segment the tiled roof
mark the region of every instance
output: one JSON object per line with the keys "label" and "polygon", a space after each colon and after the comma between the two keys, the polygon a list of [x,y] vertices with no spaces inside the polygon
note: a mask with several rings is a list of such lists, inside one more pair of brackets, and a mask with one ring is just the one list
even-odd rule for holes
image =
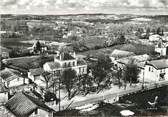
{"label": "tiled roof", "polygon": [[4,70],[0,71],[0,76],[3,80],[10,81],[16,78],[20,77],[20,72],[12,69],[6,68]]}
{"label": "tiled roof", "polygon": [[40,75],[45,71],[41,68],[37,68],[35,69],[31,69],[28,71],[32,74],[30,75],[37,76],[35,75]]}
{"label": "tiled roof", "polygon": [[35,111],[35,109],[39,108],[49,112],[50,111],[54,111],[46,105],[41,101],[23,92],[20,92],[16,94],[10,99],[8,101],[5,105],[6,108],[16,116],[21,117],[27,117]]}
{"label": "tiled roof", "polygon": [[144,69],[145,65],[145,62],[139,62],[138,64],[137,62],[137,66],[140,68]]}
{"label": "tiled roof", "polygon": [[129,57],[139,62],[142,62],[150,59],[150,56],[146,54],[142,55],[131,56]]}
{"label": "tiled roof", "polygon": [[77,65],[86,65],[86,62],[85,61],[81,59],[82,60],[77,60]]}
{"label": "tiled roof", "polygon": [[129,64],[131,61],[132,60],[136,63],[142,62],[146,61],[150,59],[150,56],[146,54],[142,55],[140,55],[125,57],[117,60],[117,61],[124,64]]}
{"label": "tiled roof", "polygon": [[60,64],[56,62],[47,62],[46,65],[47,63],[51,70],[52,68],[52,70],[55,69],[60,68]]}
{"label": "tiled roof", "polygon": [[168,68],[168,59],[161,59],[159,60],[153,60],[146,63],[146,64],[153,65],[155,68],[160,69]]}
{"label": "tiled roof", "polygon": [[113,57],[118,57],[119,58],[126,57],[134,55],[136,55],[132,52],[126,51],[115,49],[111,54],[110,56]]}

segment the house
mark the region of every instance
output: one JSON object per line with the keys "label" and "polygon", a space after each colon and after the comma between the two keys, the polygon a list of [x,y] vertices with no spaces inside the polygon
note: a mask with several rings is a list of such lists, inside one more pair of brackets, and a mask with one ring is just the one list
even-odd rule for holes
{"label": "house", "polygon": [[47,51],[48,48],[47,48],[46,44],[42,41],[36,40],[38,41],[35,41],[32,47],[27,48],[27,51],[28,49],[30,53],[39,54]]}
{"label": "house", "polygon": [[146,61],[150,59],[150,56],[146,54],[142,54],[144,55],[138,55],[126,57],[122,58],[117,60],[118,63],[127,64],[129,64],[132,59],[134,61],[134,63],[138,63]]}
{"label": "house", "polygon": [[112,62],[113,62],[118,59],[131,56],[136,55],[132,52],[121,50],[116,49],[114,50],[113,51],[110,56]]}
{"label": "house", "polygon": [[162,38],[160,35],[156,34],[152,35],[149,36],[149,41],[154,42],[161,40]]}
{"label": "house", "polygon": [[25,84],[28,84],[28,79],[22,77],[19,71],[13,69],[5,68],[4,70],[0,71],[0,79],[1,81],[0,82],[4,84],[4,86],[8,88],[15,87]]}
{"label": "house", "polygon": [[46,83],[43,82],[45,81],[43,75],[42,77],[42,73],[45,71],[41,68],[37,68],[35,69],[30,69],[28,72],[28,78],[32,79],[30,80],[32,81],[37,84],[39,85],[37,86],[45,87]]}
{"label": "house", "polygon": [[16,93],[13,97],[9,99],[7,103],[6,102],[5,107],[7,111],[10,115],[10,117],[52,117],[53,115],[54,110],[49,107],[37,98],[34,97],[30,95],[25,92],[20,92]]}
{"label": "house", "polygon": [[156,45],[155,46],[155,52],[159,53],[161,57],[162,56],[167,56],[168,54],[168,44],[164,43],[161,41]]}
{"label": "house", "polygon": [[49,62],[45,63],[43,67],[44,71],[53,72],[57,71],[61,71],[65,69],[71,68],[75,70],[77,74],[78,75],[82,74],[86,74],[87,72],[87,66],[86,62],[82,59],[78,59],[76,56],[75,52],[71,53],[64,52],[62,53],[57,53],[59,54],[54,57],[54,62]]}
{"label": "house", "polygon": [[148,82],[152,81],[157,82],[155,81],[168,80],[168,59],[161,59],[157,60],[148,61],[145,63],[144,72],[144,81],[148,81]]}
{"label": "house", "polygon": [[139,80],[142,81],[143,81],[144,75],[144,70],[146,61],[150,60],[150,56],[146,54],[142,54],[144,55],[139,55],[131,56],[123,58],[117,60],[117,64],[116,65],[120,68],[124,68],[126,64],[130,64],[132,62],[137,65],[137,66],[140,71],[139,76]]}
{"label": "house", "polygon": [[2,58],[9,58],[9,54],[10,50],[4,47],[0,46],[0,54]]}

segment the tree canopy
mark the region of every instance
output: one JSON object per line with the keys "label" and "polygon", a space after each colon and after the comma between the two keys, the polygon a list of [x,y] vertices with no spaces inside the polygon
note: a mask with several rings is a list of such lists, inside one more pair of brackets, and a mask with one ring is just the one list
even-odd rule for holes
{"label": "tree canopy", "polygon": [[107,80],[108,80],[107,77],[106,78],[108,72],[110,72],[112,66],[111,62],[111,58],[110,60],[109,56],[101,55],[98,57],[98,60],[96,64],[92,67],[92,73],[94,77],[95,83],[97,84],[97,88],[99,88],[100,85]]}
{"label": "tree canopy", "polygon": [[76,71],[70,68],[71,69],[65,69],[62,74],[62,82],[65,86],[66,89],[68,93],[68,98],[71,99],[72,88],[73,90],[75,83],[76,82],[74,82],[76,78]]}
{"label": "tree canopy", "polygon": [[138,82],[138,78],[139,76],[138,75],[140,71],[137,66],[136,64],[132,63],[128,64],[127,64],[125,68],[124,77],[125,81],[127,81],[131,84],[129,85],[132,85],[132,83],[137,83]]}

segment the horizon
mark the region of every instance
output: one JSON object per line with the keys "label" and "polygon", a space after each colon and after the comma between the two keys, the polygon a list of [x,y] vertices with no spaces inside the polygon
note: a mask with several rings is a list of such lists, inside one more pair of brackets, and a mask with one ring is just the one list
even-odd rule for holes
{"label": "horizon", "polygon": [[95,14],[99,13],[106,14],[125,14],[144,15],[168,15],[168,1],[166,0],[2,0],[0,6],[0,14],[25,14],[52,15],[57,15],[76,14]]}

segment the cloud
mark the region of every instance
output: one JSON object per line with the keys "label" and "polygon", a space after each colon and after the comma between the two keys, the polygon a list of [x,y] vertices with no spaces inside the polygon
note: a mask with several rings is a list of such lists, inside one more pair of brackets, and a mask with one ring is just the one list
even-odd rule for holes
{"label": "cloud", "polygon": [[[40,10],[38,11],[44,10],[42,11],[46,10],[46,11],[50,9],[55,10],[68,11],[69,9],[79,11],[84,11],[95,10],[93,11],[100,10],[109,10],[109,12],[111,8],[150,8],[161,8],[168,9],[168,0],[1,0],[0,9],[0,10],[7,11],[9,10],[20,11],[22,10],[26,12],[26,10],[31,10],[34,12],[34,10]],[[32,11],[28,11],[30,12]]]}

